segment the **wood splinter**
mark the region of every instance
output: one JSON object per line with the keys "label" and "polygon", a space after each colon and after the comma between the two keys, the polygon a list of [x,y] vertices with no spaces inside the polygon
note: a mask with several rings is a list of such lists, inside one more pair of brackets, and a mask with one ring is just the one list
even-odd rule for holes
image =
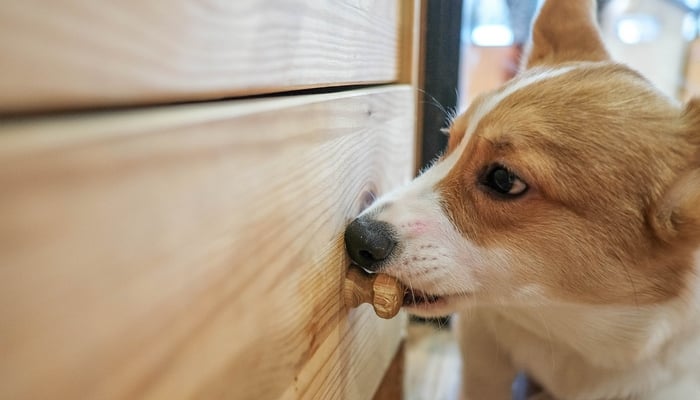
{"label": "wood splinter", "polygon": [[390,319],[397,315],[403,303],[404,293],[404,287],[399,281],[392,277],[384,274],[368,274],[358,268],[349,267],[344,284],[344,295],[346,307],[353,308],[365,303],[371,303],[377,316],[386,319]]}

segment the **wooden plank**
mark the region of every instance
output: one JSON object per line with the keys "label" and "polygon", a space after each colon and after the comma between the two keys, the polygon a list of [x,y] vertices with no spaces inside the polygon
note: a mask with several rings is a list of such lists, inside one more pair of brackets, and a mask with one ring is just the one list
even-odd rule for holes
{"label": "wooden plank", "polygon": [[697,38],[689,43],[685,63],[684,81],[682,87],[681,96],[680,96],[683,101],[687,101],[694,97],[700,96],[700,39]]}
{"label": "wooden plank", "polygon": [[367,305],[349,312],[343,307],[341,285],[347,263],[341,236],[345,224],[364,207],[369,198],[409,179],[412,174],[412,89],[401,85],[331,94],[130,111],[35,119],[29,118],[0,123],[0,345],[0,398],[22,399],[223,398],[248,399],[306,398],[368,399],[373,394],[400,341],[403,320],[380,321]]}
{"label": "wooden plank", "polygon": [[0,11],[0,113],[160,103],[210,99],[325,86],[397,81],[398,77],[399,27],[399,1],[318,0],[281,0],[270,3],[257,0],[126,0],[114,2],[93,2],[81,0],[14,0],[4,3]]}
{"label": "wooden plank", "polygon": [[416,159],[415,174],[419,172],[422,166],[418,162],[421,158],[423,135],[422,129],[423,105],[425,101],[423,88],[424,82],[426,16],[427,4],[426,0],[407,0],[401,2],[401,13],[400,24],[401,28],[400,67],[399,81],[413,86],[416,90],[415,117],[415,144]]}
{"label": "wooden plank", "polygon": [[407,0],[400,2],[400,17],[399,21],[400,31],[399,66],[399,81],[417,86],[418,80],[418,59],[420,50],[421,38],[421,4],[422,0]]}

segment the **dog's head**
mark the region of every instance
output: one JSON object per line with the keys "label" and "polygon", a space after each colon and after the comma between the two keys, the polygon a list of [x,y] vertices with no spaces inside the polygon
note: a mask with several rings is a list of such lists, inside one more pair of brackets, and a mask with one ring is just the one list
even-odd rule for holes
{"label": "dog's head", "polygon": [[594,304],[648,304],[662,302],[682,294],[693,271],[692,251],[697,242],[700,220],[700,163],[697,150],[700,143],[700,102],[690,102],[684,109],[660,93],[636,71],[610,61],[595,24],[594,1],[550,0],[544,5],[533,28],[533,39],[518,76],[497,90],[477,98],[465,113],[453,120],[447,152],[410,184],[381,198],[346,228],[346,246],[352,259],[366,269],[393,275],[415,290],[404,299],[411,312],[428,316],[447,314],[466,304],[539,304],[555,302]]}

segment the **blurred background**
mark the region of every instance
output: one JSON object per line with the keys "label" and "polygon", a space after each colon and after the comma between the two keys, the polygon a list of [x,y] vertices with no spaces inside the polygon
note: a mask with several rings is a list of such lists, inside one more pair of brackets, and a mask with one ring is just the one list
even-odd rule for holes
{"label": "blurred background", "polygon": [[[669,96],[681,99],[697,92],[699,83],[697,46],[700,0],[600,0],[598,16],[605,42],[614,58],[640,71]],[[473,97],[500,84],[514,74],[524,44],[528,37],[531,20],[542,0],[464,0],[463,5],[462,20],[460,36],[459,109],[463,109]]]}

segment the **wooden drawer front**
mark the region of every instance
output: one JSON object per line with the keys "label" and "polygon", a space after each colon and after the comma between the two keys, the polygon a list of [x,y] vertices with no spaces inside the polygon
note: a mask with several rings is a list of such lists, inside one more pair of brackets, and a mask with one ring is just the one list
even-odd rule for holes
{"label": "wooden drawer front", "polygon": [[395,81],[397,77],[399,1],[329,0],[135,0],[109,1],[62,0],[15,0],[4,3],[0,11],[0,24],[6,34],[0,36],[0,112],[137,104],[219,98],[322,86]]}
{"label": "wooden drawer front", "polygon": [[0,303],[0,399],[107,399],[111,398],[366,399],[373,393],[399,342],[402,320],[380,321],[367,305],[349,312],[343,307],[340,288],[347,263],[341,238],[345,223],[362,208],[369,190],[380,193],[410,178],[413,154],[412,89],[399,85],[351,92],[204,105],[175,106],[159,109],[10,122],[0,125]]}

